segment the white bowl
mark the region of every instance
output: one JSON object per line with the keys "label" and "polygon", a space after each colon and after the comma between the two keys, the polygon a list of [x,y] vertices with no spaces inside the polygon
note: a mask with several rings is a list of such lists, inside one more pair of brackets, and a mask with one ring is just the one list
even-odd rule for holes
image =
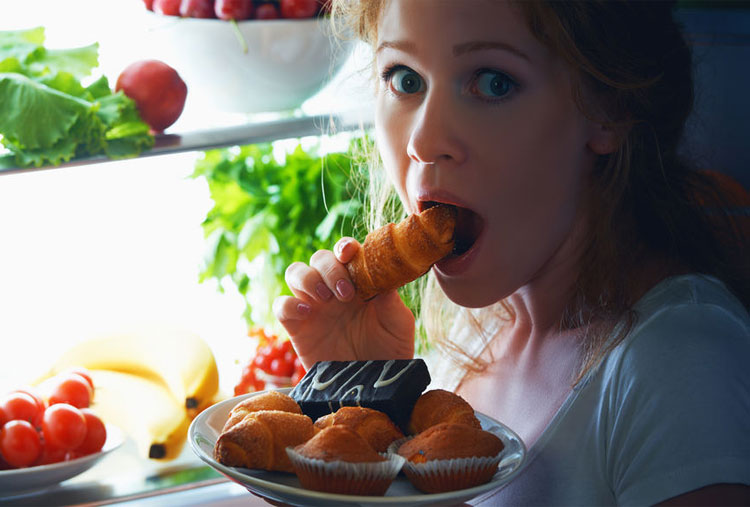
{"label": "white bowl", "polygon": [[332,79],[350,55],[352,43],[335,39],[331,32],[328,18],[317,18],[298,20],[250,20],[237,22],[236,27],[230,22],[217,19],[178,18],[149,13],[150,25],[147,34],[150,55],[174,67],[188,86],[188,100],[197,100],[223,111],[249,113],[286,111],[298,108],[303,102],[317,93]]}
{"label": "white bowl", "polygon": [[0,496],[27,493],[32,490],[39,490],[47,488],[78,475],[89,469],[104,457],[119,447],[124,442],[124,437],[121,431],[113,425],[107,424],[107,439],[101,451],[72,460],[26,468],[12,469],[0,471]]}

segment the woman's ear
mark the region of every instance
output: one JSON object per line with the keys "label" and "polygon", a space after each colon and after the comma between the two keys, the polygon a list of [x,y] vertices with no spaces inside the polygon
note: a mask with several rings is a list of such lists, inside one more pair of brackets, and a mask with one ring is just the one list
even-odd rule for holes
{"label": "woman's ear", "polygon": [[591,122],[591,131],[587,145],[587,147],[597,155],[604,155],[611,154],[619,148],[623,137],[623,132],[618,128],[611,124],[601,123],[597,123]]}

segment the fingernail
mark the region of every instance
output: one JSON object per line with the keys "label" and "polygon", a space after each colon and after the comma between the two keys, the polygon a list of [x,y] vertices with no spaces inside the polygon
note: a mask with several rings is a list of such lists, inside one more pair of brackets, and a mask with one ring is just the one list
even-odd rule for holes
{"label": "fingernail", "polygon": [[299,303],[297,306],[298,313],[301,315],[305,316],[309,314],[311,310],[311,308],[308,304],[304,303]]}
{"label": "fingernail", "polygon": [[343,251],[345,248],[349,243],[350,242],[346,240],[342,240],[335,244],[336,255],[340,257],[343,253]]}
{"label": "fingernail", "polygon": [[318,295],[323,301],[327,301],[331,298],[333,294],[329,288],[322,282],[317,284],[316,291]]}
{"label": "fingernail", "polygon": [[354,291],[353,287],[351,283],[347,281],[342,279],[336,283],[336,289],[339,295],[343,299],[348,299],[352,295]]}

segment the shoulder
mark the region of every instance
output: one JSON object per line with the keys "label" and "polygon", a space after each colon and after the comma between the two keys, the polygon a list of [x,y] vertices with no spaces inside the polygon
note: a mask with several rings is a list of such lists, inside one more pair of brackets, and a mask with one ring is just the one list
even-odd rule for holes
{"label": "shoulder", "polygon": [[666,370],[673,367],[681,370],[685,368],[712,369],[718,367],[725,367],[737,362],[742,371],[750,354],[750,316],[742,305],[721,282],[713,278],[697,275],[686,275],[666,280],[647,293],[636,306],[636,321],[628,336],[613,352],[611,359],[636,373],[642,370],[658,373],[655,369]]}
{"label": "shoulder", "polygon": [[692,275],[667,280],[649,292],[637,306],[638,318],[630,333],[612,352],[603,365],[601,417],[604,421],[608,468],[619,499],[626,503],[654,503],[707,485],[725,482],[750,484],[750,434],[746,430],[750,414],[750,370],[746,367],[750,354],[750,318],[744,308],[719,281],[711,278]]}

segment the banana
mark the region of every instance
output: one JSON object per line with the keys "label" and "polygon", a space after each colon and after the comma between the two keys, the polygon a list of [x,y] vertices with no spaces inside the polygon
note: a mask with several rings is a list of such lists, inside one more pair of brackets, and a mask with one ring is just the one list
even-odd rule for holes
{"label": "banana", "polygon": [[91,408],[104,421],[119,427],[136,442],[139,456],[162,460],[171,460],[179,455],[186,441],[190,421],[183,407],[162,383],[136,375],[112,371],[91,369],[90,371],[96,390]]}
{"label": "banana", "polygon": [[211,404],[219,389],[219,375],[214,356],[209,346],[198,335],[170,328],[148,328],[89,339],[75,345],[62,354],[45,376],[49,377],[72,367],[84,367],[90,369],[110,370],[138,375],[163,382],[184,407],[191,418]]}

